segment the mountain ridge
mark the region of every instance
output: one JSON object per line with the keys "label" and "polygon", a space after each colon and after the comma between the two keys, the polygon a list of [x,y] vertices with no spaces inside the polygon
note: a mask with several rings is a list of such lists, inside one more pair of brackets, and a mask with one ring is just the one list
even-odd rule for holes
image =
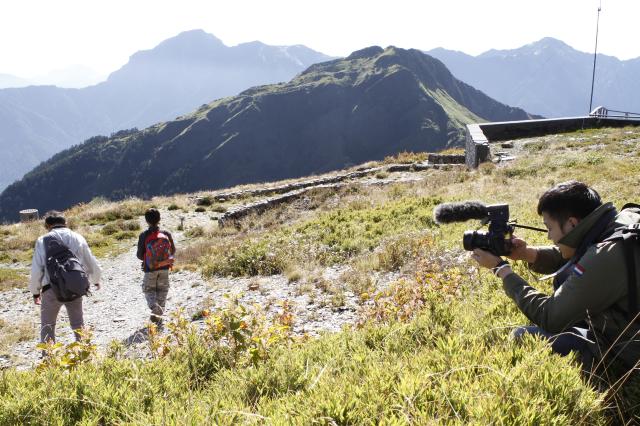
{"label": "mountain ridge", "polygon": [[0,190],[54,153],[96,135],[102,135],[134,127],[146,127],[155,123],[172,119],[214,99],[234,95],[250,86],[288,80],[314,62],[329,59],[326,55],[301,46],[296,48],[264,46],[227,47],[216,37],[201,30],[186,31],[164,41],[154,48],[134,53],[127,64],[110,74],[106,81],[83,89],[64,89],[51,86],[35,86],[0,90],[0,126],[5,130],[0,137],[0,147],[11,156],[0,172]]}
{"label": "mountain ridge", "polygon": [[[465,123],[482,120],[526,119],[532,117],[522,110],[503,105],[455,78],[441,62],[415,49],[391,48],[370,47],[355,52],[347,58],[312,65],[289,82],[250,88],[236,96],[217,100],[175,120],[111,138],[98,137],[55,156],[6,189],[0,196],[0,216],[11,219],[22,205],[30,204],[41,210],[61,208],[99,196],[118,199],[133,195],[146,197],[156,195],[226,187],[244,183],[291,178],[325,172],[407,151],[435,151],[463,144]],[[81,188],[73,182],[82,182]]]}
{"label": "mountain ridge", "polygon": [[[469,55],[462,52],[438,48],[425,52],[443,61],[455,76],[503,103],[522,108],[530,112],[548,117],[573,116],[580,116],[588,114],[593,66],[593,54],[579,51],[559,40],[547,37],[512,50],[489,50],[476,56]],[[640,81],[636,78],[640,73],[640,58],[631,59],[622,61],[612,56],[598,54],[593,107],[603,105],[611,109],[629,111],[640,111]]]}

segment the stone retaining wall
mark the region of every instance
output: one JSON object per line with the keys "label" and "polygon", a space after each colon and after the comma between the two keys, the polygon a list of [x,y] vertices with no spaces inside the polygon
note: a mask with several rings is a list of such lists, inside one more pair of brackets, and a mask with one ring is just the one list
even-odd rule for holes
{"label": "stone retaining wall", "polygon": [[476,168],[481,163],[490,160],[489,143],[528,137],[533,137],[594,128],[613,127],[640,126],[640,120],[584,116],[586,117],[577,117],[518,121],[486,123],[467,124],[465,154],[467,167]]}
{"label": "stone retaining wall", "polygon": [[313,179],[275,186],[239,191],[228,192],[216,194],[209,197],[212,201],[223,202],[230,199],[288,193],[300,189],[335,183],[358,178],[382,172],[419,171],[444,165],[461,164],[465,164],[465,155],[455,155],[428,154],[428,158],[426,162],[421,163],[399,164],[394,164],[369,168],[358,169],[352,172],[339,174],[326,177]]}
{"label": "stone retaining wall", "polygon": [[[270,194],[284,194],[260,200],[226,212],[218,219],[218,225],[222,227],[234,222],[253,212],[262,212],[279,204],[292,201],[302,196],[308,191],[317,188],[338,188],[346,184],[344,181],[350,180],[381,172],[417,172],[432,169],[437,169],[464,164],[464,155],[446,156],[441,156],[437,159],[444,162],[439,164],[424,163],[396,164],[365,169],[345,174],[269,188],[265,188],[222,194],[212,197],[219,201],[234,197],[251,195],[252,196]],[[452,163],[443,163],[448,159]]]}

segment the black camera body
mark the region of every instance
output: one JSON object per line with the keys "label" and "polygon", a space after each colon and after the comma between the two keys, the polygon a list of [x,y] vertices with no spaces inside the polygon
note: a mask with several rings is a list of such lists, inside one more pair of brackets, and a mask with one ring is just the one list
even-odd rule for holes
{"label": "black camera body", "polygon": [[463,236],[463,246],[465,250],[471,251],[477,248],[489,251],[498,256],[509,255],[513,248],[513,235],[515,227],[547,233],[545,229],[518,224],[514,221],[509,222],[509,204],[502,204],[486,205],[478,201],[463,201],[465,202],[439,204],[434,210],[435,223],[442,224],[465,221],[473,219],[481,220],[483,225],[488,223],[489,227],[488,232],[466,230]]}
{"label": "black camera body", "polygon": [[483,223],[488,223],[489,226],[486,232],[474,230],[465,231],[463,237],[463,246],[465,250],[471,251],[477,248],[489,251],[497,256],[502,256],[510,254],[512,250],[512,239],[514,231],[514,227],[509,222],[509,208],[508,204],[497,204],[486,206],[487,212],[486,218],[483,219]]}

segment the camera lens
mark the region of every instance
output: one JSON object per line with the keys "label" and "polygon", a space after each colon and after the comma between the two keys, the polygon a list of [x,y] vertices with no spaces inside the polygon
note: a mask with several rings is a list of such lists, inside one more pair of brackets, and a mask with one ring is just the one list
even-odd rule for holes
{"label": "camera lens", "polygon": [[488,233],[484,232],[474,231],[465,231],[463,235],[463,246],[465,250],[470,251],[479,248],[487,250],[490,246],[490,241]]}
{"label": "camera lens", "polygon": [[474,250],[476,248],[473,243],[475,238],[476,231],[465,231],[463,235],[463,246],[465,250],[470,251]]}

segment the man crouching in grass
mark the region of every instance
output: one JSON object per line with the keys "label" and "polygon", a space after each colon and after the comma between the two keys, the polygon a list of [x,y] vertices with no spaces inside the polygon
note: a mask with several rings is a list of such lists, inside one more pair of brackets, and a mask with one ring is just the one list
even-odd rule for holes
{"label": "man crouching in grass", "polygon": [[[540,197],[537,209],[548,231],[548,237],[555,245],[548,247],[529,247],[524,240],[514,238],[510,260],[525,260],[532,271],[544,274],[555,273],[553,294],[545,295],[529,285],[525,279],[513,272],[507,261],[485,250],[475,249],[471,256],[480,266],[491,269],[502,280],[505,292],[535,325],[520,327],[513,332],[518,338],[526,334],[538,335],[550,342],[553,351],[563,356],[575,351],[581,355],[584,370],[591,371],[598,367],[606,367],[605,362],[620,360],[628,370],[636,367],[640,358],[640,321],[638,313],[637,292],[639,272],[632,278],[628,277],[625,247],[622,240],[606,241],[615,231],[640,222],[640,208],[625,208],[619,213],[611,203],[603,204],[597,192],[582,182],[571,181],[559,184],[548,190]],[[640,254],[640,243],[633,254],[636,260]]]}

